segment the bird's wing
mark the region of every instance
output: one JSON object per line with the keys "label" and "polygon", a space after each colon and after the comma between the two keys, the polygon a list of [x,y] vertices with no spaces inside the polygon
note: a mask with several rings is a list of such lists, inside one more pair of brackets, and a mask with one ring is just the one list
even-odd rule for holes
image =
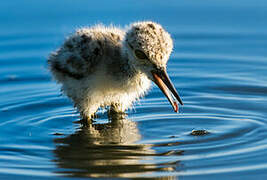
{"label": "bird's wing", "polygon": [[122,33],[118,33],[118,30],[110,29],[104,29],[100,27],[96,27],[94,28],[85,28],[77,30],[74,34],[67,38],[63,45],[56,51],[51,54],[48,60],[48,63],[53,74],[58,74],[71,77],[75,79],[80,79],[91,74],[95,70],[98,63],[106,56],[108,56],[107,52],[110,52],[110,47],[119,47],[123,36]]}

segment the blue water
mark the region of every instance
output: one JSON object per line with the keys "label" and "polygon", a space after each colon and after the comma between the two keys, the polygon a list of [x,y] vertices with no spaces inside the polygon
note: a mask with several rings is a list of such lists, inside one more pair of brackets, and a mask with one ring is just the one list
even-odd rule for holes
{"label": "blue water", "polygon": [[[267,179],[267,24],[267,4],[265,0],[222,0],[144,1],[77,1],[65,0],[51,1],[30,0],[26,1],[15,0],[0,2],[0,179],[71,179],[104,177],[123,178],[198,179]],[[100,114],[96,122],[87,128],[78,123],[80,117],[69,100],[60,94],[60,87],[53,81],[47,69],[46,60],[50,52],[59,47],[67,36],[77,28],[102,23],[107,25],[112,24],[122,27],[137,20],[153,20],[163,25],[170,33],[174,39],[175,47],[168,65],[169,74],[184,102],[179,114],[174,113],[167,100],[156,86],[151,92],[135,106],[134,110],[126,112],[129,115],[113,121],[109,121],[106,113]],[[207,130],[209,134],[201,136],[191,136],[192,130]]]}

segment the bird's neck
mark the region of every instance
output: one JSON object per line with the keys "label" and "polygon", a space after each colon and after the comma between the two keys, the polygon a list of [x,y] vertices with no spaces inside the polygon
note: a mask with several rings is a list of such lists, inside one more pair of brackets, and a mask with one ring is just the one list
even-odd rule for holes
{"label": "bird's neck", "polygon": [[133,58],[129,56],[127,52],[127,50],[124,45],[121,49],[121,54],[123,63],[125,63],[125,64],[128,69],[129,77],[141,73],[132,62],[134,62],[130,59]]}

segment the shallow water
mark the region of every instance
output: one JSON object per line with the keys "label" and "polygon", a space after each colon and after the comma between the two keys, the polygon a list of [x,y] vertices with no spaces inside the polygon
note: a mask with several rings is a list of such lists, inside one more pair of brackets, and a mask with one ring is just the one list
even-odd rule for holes
{"label": "shallow water", "polygon": [[[267,175],[267,33],[267,3],[262,0],[250,1],[246,0],[204,1],[150,1],[142,2],[130,1],[96,2],[52,1],[15,1],[1,2],[0,11],[0,135],[0,179],[59,179],[91,177],[111,177],[181,179],[265,179]],[[108,118],[106,113],[99,113],[97,122],[88,127],[82,127],[78,122],[80,118],[69,100],[59,92],[60,87],[54,82],[46,68],[46,59],[49,53],[60,45],[66,36],[76,28],[101,22],[124,26],[132,21],[150,19],[161,23],[171,34],[174,40],[175,48],[168,64],[168,71],[184,102],[179,114],[174,113],[167,100],[156,86],[150,93],[135,106],[134,110],[127,112],[128,116]],[[200,136],[191,135],[192,130],[207,130],[208,134]]]}

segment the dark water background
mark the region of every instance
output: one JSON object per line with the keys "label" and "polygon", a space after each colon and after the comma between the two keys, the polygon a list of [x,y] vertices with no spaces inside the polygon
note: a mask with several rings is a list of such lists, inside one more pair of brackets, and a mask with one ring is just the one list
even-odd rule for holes
{"label": "dark water background", "polygon": [[[116,1],[26,0],[0,1],[0,179],[78,179],[84,177],[109,177],[179,179],[267,179],[267,30],[267,2],[263,0],[181,0]],[[153,20],[162,24],[171,34],[174,40],[175,48],[168,64],[168,71],[185,104],[180,110],[180,114],[175,114],[168,102],[156,86],[127,116],[110,122],[106,113],[100,114],[97,122],[89,127],[83,129],[78,122],[79,116],[68,99],[60,95],[59,86],[55,84],[46,68],[46,60],[50,52],[60,46],[66,36],[79,27],[92,25],[97,23],[112,24],[123,26],[137,20]],[[206,130],[211,132],[204,136],[190,136],[191,130]]]}

